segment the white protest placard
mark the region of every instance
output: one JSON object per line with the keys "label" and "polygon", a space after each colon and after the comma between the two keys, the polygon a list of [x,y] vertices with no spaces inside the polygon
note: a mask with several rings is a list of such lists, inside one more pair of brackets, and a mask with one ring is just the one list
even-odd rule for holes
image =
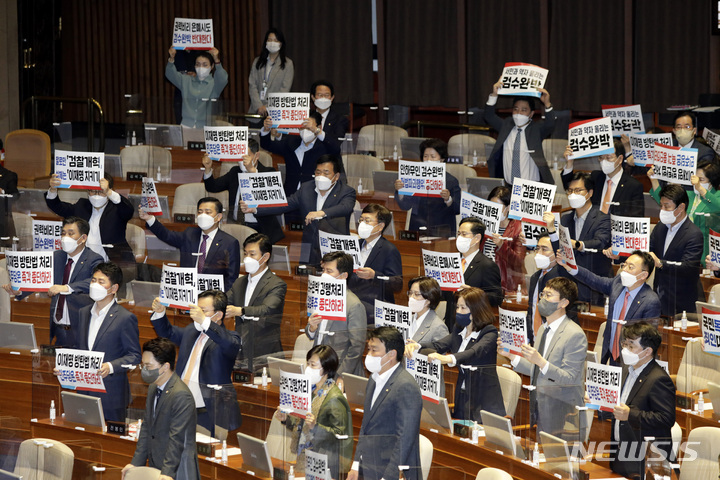
{"label": "white protest placard", "polygon": [[500,215],[503,205],[487,200],[481,198],[464,191],[461,191],[461,197],[460,212],[461,218],[475,217],[481,220],[486,226],[485,236],[490,237],[494,234],[499,234]]}
{"label": "white protest placard", "polygon": [[[533,248],[537,246],[537,241],[540,237],[548,232],[545,224],[542,226],[524,222],[521,223],[525,241],[524,242],[524,246]],[[554,216],[554,223],[556,230],[559,229],[560,223],[560,216],[559,212],[552,212]]]}
{"label": "white protest placard", "polygon": [[701,310],[701,327],[705,353],[709,353],[715,355],[720,355],[720,309],[711,309],[703,306]]}
{"label": "white protest placard", "polygon": [[248,126],[205,126],[204,130],[205,146],[207,155],[213,160],[220,161],[238,161],[248,154]]}
{"label": "white protest placard", "polygon": [[299,128],[309,115],[310,99],[309,93],[269,93],[267,107],[268,114],[272,120],[273,128],[286,129]]}
{"label": "white protest placard", "polygon": [[631,217],[611,215],[611,243],[612,253],[616,255],[629,256],[634,250],[649,251],[650,225],[650,217]]}
{"label": "white protest placard", "polygon": [[360,241],[359,237],[352,235],[343,235],[330,233],[319,230],[319,245],[320,251],[323,256],[327,253],[338,251],[349,254],[353,259],[353,270],[360,268]]}
{"label": "white protest placard", "polygon": [[447,291],[456,291],[464,282],[464,278],[461,265],[462,254],[458,253],[439,252],[422,249],[422,253],[424,269],[424,274],[429,277],[434,278],[439,284],[441,289]]}
{"label": "white protest placard", "polygon": [[563,254],[566,260],[567,265],[573,270],[577,270],[577,265],[576,261],[571,237],[570,236],[569,229],[566,227],[561,225],[557,230],[559,239],[559,247]]}
{"label": "white protest placard", "polygon": [[398,174],[399,178],[403,183],[403,188],[397,192],[401,195],[415,196],[440,197],[446,183],[446,164],[441,162],[423,162],[399,160],[398,165],[399,169]]}
{"label": "white protest placard", "polygon": [[636,166],[648,166],[654,164],[655,146],[656,142],[663,145],[672,145],[672,133],[656,134],[637,133],[628,135],[633,159]]}
{"label": "white protest placard", "polygon": [[306,449],[305,452],[306,459],[305,472],[305,480],[331,480],[331,474],[329,468],[328,456],[329,455],[315,452],[310,449]]}
{"label": "white protest placard", "polygon": [[553,203],[555,194],[557,187],[549,184],[516,178],[512,187],[512,193],[508,218],[542,226],[546,225],[543,219],[543,214],[551,210]]}
{"label": "white protest placard", "polygon": [[154,180],[152,177],[142,177],[142,185],[140,207],[146,213],[150,215],[159,216],[163,214]]}
{"label": "white protest placard", "polygon": [[59,372],[57,378],[60,383],[62,388],[73,390],[102,392],[106,392],[102,376],[99,373],[104,357],[104,352],[100,351],[93,351],[62,348],[55,350],[56,362],[55,367]]}
{"label": "white protest placard", "polygon": [[46,292],[53,284],[53,251],[47,251],[32,252],[22,251],[6,251],[7,268],[11,285],[13,290],[18,290],[40,292]]}
{"label": "white protest placard", "polygon": [[306,414],[311,411],[311,387],[309,378],[306,374],[291,373],[280,369],[280,378],[279,391],[280,409],[298,417],[305,418]]}
{"label": "white protest placard", "polygon": [[180,18],[176,17],[174,21],[172,46],[177,50],[211,50],[214,46],[213,19],[198,19]]}
{"label": "white protest placard", "polygon": [[503,350],[517,355],[521,355],[521,346],[528,343],[527,322],[526,318],[528,314],[524,311],[518,311],[506,310],[502,308],[498,308],[499,316],[499,333],[501,344]]}
{"label": "white protest placard", "polygon": [[611,154],[615,153],[614,142],[612,135],[612,123],[611,118],[604,118],[584,120],[570,124],[568,136],[570,145],[573,152],[569,159],[576,159]]}
{"label": "white protest placard", "polygon": [[713,231],[715,230],[709,229],[709,248],[710,262],[719,267],[720,267],[720,233]]}
{"label": "white protest placard", "polygon": [[692,185],[691,180],[691,176],[695,175],[696,171],[698,150],[691,148],[682,148],[677,146],[656,144],[654,156],[654,172],[657,179],[672,183],[683,185]]}
{"label": "white protest placard", "polygon": [[224,282],[224,276],[221,274],[198,274],[197,277],[198,285],[197,289],[199,293],[210,290],[219,290],[225,293]]}
{"label": "white protest placard", "polygon": [[406,342],[411,339],[415,332],[413,328],[413,314],[408,307],[394,304],[375,299],[374,302],[374,318],[376,327],[388,326],[397,328],[402,334],[403,338]]}
{"label": "white protest placard", "polygon": [[159,297],[162,304],[168,307],[189,310],[189,305],[193,304],[197,305],[198,283],[198,275],[197,268],[188,268],[163,265],[161,277]]}
{"label": "white protest placard", "polygon": [[239,185],[241,200],[247,203],[248,207],[253,208],[264,207],[287,206],[287,201],[280,172],[261,172],[256,173],[239,173]]}
{"label": "white protest placard", "polygon": [[504,67],[501,76],[502,86],[498,91],[498,95],[527,96],[540,98],[542,94],[536,89],[544,87],[548,74],[548,70],[532,64],[515,62],[507,62]]}
{"label": "white protest placard", "polygon": [[603,411],[613,411],[614,407],[620,403],[620,396],[622,385],[622,367],[617,366],[605,365],[593,362],[587,362],[586,373],[586,391],[589,398],[588,404],[598,408]]}
{"label": "white protest placard", "polygon": [[619,137],[624,134],[637,133],[645,133],[645,128],[642,113],[641,105],[602,105],[602,115],[611,119],[613,136]]}
{"label": "white protest placard", "polygon": [[100,181],[104,176],[104,152],[74,152],[70,151],[56,150],[55,152],[54,173],[58,175],[61,183],[57,188],[76,189],[83,189],[100,190]]}
{"label": "white protest placard", "polygon": [[706,127],[703,131],[702,137],[706,140],[708,144],[716,153],[720,154],[720,134],[713,131]]}
{"label": "white protest placard", "polygon": [[46,250],[51,251],[61,249],[61,243],[62,221],[54,221],[38,220],[34,218],[32,219],[33,237],[33,251],[42,251]]}
{"label": "white protest placard", "polygon": [[415,353],[412,358],[406,358],[406,370],[414,377],[420,388],[422,397],[435,403],[439,403],[442,381],[442,367],[438,361],[430,361],[426,355]]}
{"label": "white protest placard", "polygon": [[347,312],[346,305],[347,287],[346,280],[341,280],[310,275],[308,278],[307,309],[308,314],[317,313],[323,319],[338,321],[346,321]]}

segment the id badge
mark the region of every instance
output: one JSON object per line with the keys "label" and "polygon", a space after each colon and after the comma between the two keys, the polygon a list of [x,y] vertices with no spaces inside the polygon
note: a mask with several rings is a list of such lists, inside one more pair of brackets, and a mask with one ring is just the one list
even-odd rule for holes
{"label": "id badge", "polygon": [[264,101],[266,99],[267,89],[267,85],[264,83],[263,87],[260,93],[260,100]]}

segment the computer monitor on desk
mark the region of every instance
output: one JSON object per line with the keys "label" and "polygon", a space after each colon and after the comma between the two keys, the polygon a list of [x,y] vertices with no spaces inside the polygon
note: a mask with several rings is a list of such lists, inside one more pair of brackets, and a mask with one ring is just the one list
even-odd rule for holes
{"label": "computer monitor on desk", "polygon": [[300,374],[304,374],[304,366],[303,364],[279,358],[271,357],[267,357],[268,369],[271,379],[272,384],[279,387],[280,381],[280,370],[290,373]]}
{"label": "computer monitor on desk", "polygon": [[241,433],[237,433],[238,445],[242,453],[243,465],[243,470],[254,472],[255,476],[259,476],[257,472],[268,472],[272,477],[273,468],[271,459],[266,441]]}
{"label": "computer monitor on desk", "polygon": [[0,322],[0,347],[24,349],[37,349],[37,344],[33,324],[14,322]]}
{"label": "computer monitor on desk", "polygon": [[454,429],[448,403],[446,398],[441,397],[437,403],[423,397],[423,408],[421,418],[422,421],[432,426],[442,433],[453,434]]}
{"label": "computer monitor on desk", "polygon": [[469,177],[466,179],[467,183],[468,192],[480,198],[486,199],[492,190],[496,187],[503,186],[504,182],[503,179],[498,178],[480,177]]}
{"label": "computer monitor on desk", "polygon": [[481,409],[481,418],[488,448],[494,448],[514,456],[521,459],[527,459],[526,453],[516,440],[512,428],[512,424],[510,419],[498,415]]}
{"label": "computer monitor on desk", "polygon": [[104,433],[106,428],[101,399],[96,397],[66,391],[62,391],[61,394],[63,410],[65,416],[64,421],[101,428]]}
{"label": "computer monitor on desk", "polygon": [[543,469],[551,473],[560,475],[564,478],[577,479],[579,471],[578,463],[571,460],[570,451],[568,446],[568,442],[543,431],[539,432],[543,453],[545,457],[545,462]]}
{"label": "computer monitor on desk", "polygon": [[395,191],[395,182],[399,177],[397,171],[389,171],[381,170],[379,171],[373,171],[373,187],[375,192],[381,192],[386,193],[389,195],[393,195]]}
{"label": "computer monitor on desk", "polygon": [[364,405],[368,380],[367,378],[347,373],[343,373],[342,376],[346,397],[349,403],[359,405]]}
{"label": "computer monitor on desk", "polygon": [[163,124],[157,124],[145,123],[145,142],[147,145],[175,147],[183,147],[183,135],[181,125]]}

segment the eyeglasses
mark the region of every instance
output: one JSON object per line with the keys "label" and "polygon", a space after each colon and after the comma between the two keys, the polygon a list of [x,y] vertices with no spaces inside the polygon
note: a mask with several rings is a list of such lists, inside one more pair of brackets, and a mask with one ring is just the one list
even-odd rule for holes
{"label": "eyeglasses", "polygon": [[690,130],[694,128],[692,125],[676,125],[675,127],[674,125],[674,130]]}
{"label": "eyeglasses", "polygon": [[584,188],[577,188],[573,189],[571,188],[567,188],[566,191],[567,194],[582,194],[588,191]]}
{"label": "eyeglasses", "polygon": [[424,298],[421,292],[414,292],[410,290],[408,291],[407,292],[407,296],[410,297],[417,299],[422,299]]}
{"label": "eyeglasses", "polygon": [[539,296],[540,299],[544,298],[549,300],[551,298],[557,296],[559,297],[559,294],[556,292],[546,291],[544,291],[540,293]]}

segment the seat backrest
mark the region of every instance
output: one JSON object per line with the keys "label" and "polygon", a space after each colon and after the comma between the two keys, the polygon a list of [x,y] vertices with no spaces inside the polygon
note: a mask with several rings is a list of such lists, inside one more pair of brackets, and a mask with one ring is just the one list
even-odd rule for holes
{"label": "seat backrest", "polygon": [[125,475],[124,480],[158,480],[161,474],[161,471],[155,468],[146,466],[138,466],[140,467],[135,467],[127,471]]}
{"label": "seat backrest", "polygon": [[16,212],[12,212],[13,221],[15,226],[15,234],[18,239],[19,237],[18,249],[22,251],[31,251],[33,248],[33,236],[32,217],[26,214]]}
{"label": "seat backrest", "polygon": [[176,188],[174,196],[172,211],[173,216],[179,213],[186,214],[191,213],[193,214],[197,212],[197,202],[208,194],[205,189],[204,183],[187,183],[189,184],[180,185]]}
{"label": "seat backrest", "polygon": [[513,480],[513,477],[508,473],[500,469],[490,467],[486,467],[478,471],[476,476],[476,480]]}
{"label": "seat backrest", "polygon": [[22,475],[24,480],[71,480],[74,460],[74,454],[71,449],[59,441],[43,438],[36,438],[23,441],[20,446],[14,471],[15,475]]}
{"label": "seat backrest", "polygon": [[448,301],[444,300],[439,302],[437,306],[434,310],[439,319],[444,319],[445,317],[447,306],[447,302]]}
{"label": "seat backrest", "polygon": [[293,350],[292,355],[291,361],[304,364],[306,361],[307,352],[313,347],[313,342],[305,333],[301,333],[296,339]]}
{"label": "seat backrest", "polygon": [[394,148],[396,145],[399,157],[402,157],[402,151],[400,138],[408,137],[407,131],[397,126],[377,124],[375,125],[367,125],[361,128],[358,136],[357,151],[374,151],[376,156],[381,158],[393,155]]}
{"label": "seat backrest", "polygon": [[477,177],[477,172],[472,168],[465,165],[455,164],[446,164],[446,172],[456,177],[459,183],[461,190],[467,191],[467,178]]}
{"label": "seat backrest", "polygon": [[485,145],[494,145],[497,141],[488,135],[463,133],[455,135],[450,138],[448,142],[448,154],[451,156],[463,156],[465,163],[472,159],[474,151],[477,155],[478,159],[486,159],[486,149]]}
{"label": "seat backrest", "polygon": [[269,455],[273,458],[283,459],[287,462],[293,462],[297,459],[297,454],[291,447],[291,442],[292,436],[290,431],[286,429],[286,426],[281,423],[279,419],[273,416],[270,425],[266,439]]}
{"label": "seat backrest", "polygon": [[5,154],[5,167],[18,174],[18,186],[34,188],[34,178],[49,176],[52,171],[51,140],[47,134],[41,131],[30,129],[23,129],[13,131],[7,134],[4,142]]}
{"label": "seat backrest", "polygon": [[604,334],[606,327],[606,322],[604,322],[599,326],[596,342],[592,350],[597,353],[598,358],[599,360],[601,356]]}
{"label": "seat backrest", "polygon": [[241,261],[243,261],[244,257],[242,246],[246,238],[255,233],[257,233],[257,231],[247,226],[238,224],[226,224],[221,226],[221,230],[229,234],[238,240],[240,245]]}
{"label": "seat backrest", "polygon": [[136,260],[142,262],[145,256],[146,244],[145,230],[141,227],[128,222],[126,232],[126,239],[131,247]]}
{"label": "seat backrest", "polygon": [[720,428],[714,427],[696,427],[690,431],[688,438],[688,447],[693,449],[698,456],[690,461],[684,461],[681,466],[680,471],[680,480],[713,480],[717,479],[719,474],[718,465],[718,460],[720,453]]}
{"label": "seat backrest", "polygon": [[680,365],[677,372],[676,385],[678,391],[687,393],[699,390],[703,390],[707,389],[707,382],[711,381],[715,383],[720,383],[720,357],[703,351],[700,342],[695,340],[687,342]]}
{"label": "seat backrest", "polygon": [[172,166],[172,156],[169,150],[159,146],[143,145],[126,147],[121,150],[120,155],[123,179],[127,177],[127,172],[144,172],[148,176],[155,178],[159,166],[162,178],[168,178],[171,172]]}
{"label": "seat backrest", "polygon": [[564,152],[568,144],[568,139],[563,139],[546,138],[542,142],[543,151],[545,158],[551,167],[554,159],[557,158],[561,167],[564,163]]}
{"label": "seat backrest", "polygon": [[434,447],[432,442],[428,438],[421,434],[419,436],[419,440],[420,460],[421,464],[422,476],[423,480],[427,480],[432,462],[434,451]]}
{"label": "seat backrest", "polygon": [[514,417],[515,412],[519,398],[522,382],[520,375],[511,369],[501,366],[496,366],[497,373],[500,383],[502,395],[507,416]]}

